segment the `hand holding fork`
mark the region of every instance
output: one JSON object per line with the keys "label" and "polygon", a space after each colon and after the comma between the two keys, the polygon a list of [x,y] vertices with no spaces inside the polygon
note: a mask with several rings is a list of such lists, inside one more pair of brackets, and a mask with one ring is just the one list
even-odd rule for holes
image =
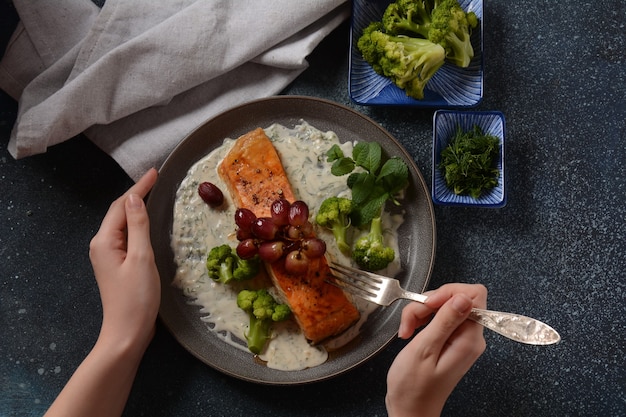
{"label": "hand holding fork", "polygon": [[[400,287],[399,281],[394,279],[334,263],[329,266],[335,275],[335,281],[331,282],[348,292],[359,297],[377,304],[387,306],[399,299],[408,299],[422,303],[426,301],[427,295],[407,291]],[[534,345],[547,345],[556,343],[560,341],[560,336],[554,329],[546,324],[535,319],[517,314],[473,308],[469,316],[470,319],[506,337],[522,343]]]}

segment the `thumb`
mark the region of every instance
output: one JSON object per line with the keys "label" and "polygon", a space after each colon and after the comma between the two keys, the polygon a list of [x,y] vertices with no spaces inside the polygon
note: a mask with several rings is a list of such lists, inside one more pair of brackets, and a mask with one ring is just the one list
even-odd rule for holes
{"label": "thumb", "polygon": [[442,350],[445,343],[456,329],[468,318],[473,304],[471,298],[463,294],[456,294],[445,303],[437,312],[431,323],[420,332],[420,336],[422,340],[426,345],[430,344],[434,351],[438,352]]}
{"label": "thumb", "polygon": [[137,194],[131,193],[126,200],[125,205],[128,235],[127,252],[131,252],[139,250],[151,249],[149,231],[149,220],[145,205],[141,197]]}

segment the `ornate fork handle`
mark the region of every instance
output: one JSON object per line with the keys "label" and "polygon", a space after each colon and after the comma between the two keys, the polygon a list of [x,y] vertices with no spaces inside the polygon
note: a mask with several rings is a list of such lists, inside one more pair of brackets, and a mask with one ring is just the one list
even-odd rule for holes
{"label": "ornate fork handle", "polygon": [[[522,315],[511,313],[473,308],[470,314],[469,319],[478,323],[489,329],[515,341],[533,345],[547,345],[556,343],[560,341],[560,336],[552,327],[538,320]],[[427,297],[422,294],[409,291],[402,289],[398,286],[400,290],[397,295],[398,297],[424,303]]]}
{"label": "ornate fork handle", "polygon": [[552,327],[538,320],[518,314],[473,308],[468,318],[506,337],[523,343],[535,345],[547,345],[556,343],[560,341],[560,336]]}

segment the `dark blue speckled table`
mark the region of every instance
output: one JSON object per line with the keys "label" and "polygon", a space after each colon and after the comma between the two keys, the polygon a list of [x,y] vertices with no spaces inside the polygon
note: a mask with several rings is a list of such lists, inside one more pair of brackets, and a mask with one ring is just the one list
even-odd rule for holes
{"label": "dark blue speckled table", "polygon": [[[485,1],[485,96],[478,108],[503,111],[507,124],[508,206],[497,210],[436,207],[438,246],[431,288],[449,281],[482,282],[490,289],[489,307],[536,316],[558,328],[564,340],[554,347],[533,347],[517,344],[486,331],[488,349],[450,397],[444,416],[626,416],[625,242],[626,238],[626,7],[622,0],[611,0],[600,6],[592,2]],[[99,297],[87,255],[88,245],[111,201],[131,184],[129,177],[110,159],[81,136],[52,148],[46,154],[16,161],[5,150],[18,105],[2,94],[0,112],[0,416],[34,416],[42,414],[95,341],[100,323]],[[125,416],[384,416],[385,372],[404,342],[396,341],[368,363],[338,378],[321,383],[287,388],[259,386],[227,377],[196,361],[161,326],[142,363]],[[283,93],[318,96],[348,105],[375,119],[404,144],[430,182],[432,110],[365,108],[352,104],[347,93],[348,24],[342,25],[310,56],[311,67]],[[0,5],[2,48],[6,43],[16,16],[8,1]]]}

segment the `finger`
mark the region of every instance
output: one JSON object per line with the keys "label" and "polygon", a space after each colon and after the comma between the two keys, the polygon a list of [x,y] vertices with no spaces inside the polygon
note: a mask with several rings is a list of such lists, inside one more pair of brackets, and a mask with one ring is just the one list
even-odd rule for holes
{"label": "finger", "polygon": [[127,223],[127,248],[128,256],[133,256],[141,254],[151,253],[152,247],[151,248],[149,229],[149,220],[145,205],[141,197],[136,194],[129,194],[125,204]]}
{"label": "finger", "polygon": [[102,232],[123,230],[126,226],[126,214],[124,206],[128,195],[133,194],[139,195],[143,199],[150,190],[156,181],[158,173],[153,167],[144,174],[140,180],[121,196],[112,203],[101,224],[100,229]]}
{"label": "finger", "polygon": [[480,284],[469,284],[455,283],[453,284],[445,284],[429,294],[428,298],[425,303],[429,307],[433,309],[437,309],[440,307],[456,294],[462,293],[471,298],[475,307],[482,308],[486,308],[487,298],[487,288]]}
{"label": "finger", "polygon": [[[470,320],[465,320],[465,322],[461,323],[449,338],[444,349],[456,352],[458,354],[453,354],[448,360],[452,363],[456,362],[463,363],[458,361],[461,356],[468,367],[483,353],[486,347],[486,342],[484,338],[482,326]],[[442,353],[441,357],[444,362],[443,365],[445,366],[446,355]]]}
{"label": "finger", "polygon": [[424,348],[426,357],[432,354],[437,358],[450,337],[459,326],[464,323],[470,313],[473,303],[471,298],[466,295],[461,293],[455,295],[438,310],[430,324],[423,329],[419,334],[420,343]]}
{"label": "finger", "polygon": [[158,176],[157,169],[151,168],[123,195],[127,196],[131,194],[136,194],[143,198],[145,197],[152,188],[156,181]]}
{"label": "finger", "polygon": [[413,302],[404,307],[402,311],[400,326],[398,332],[398,336],[401,338],[406,339],[410,337],[414,334],[415,330],[425,325],[431,319],[434,310],[421,303]]}
{"label": "finger", "polygon": [[[415,330],[427,324],[436,309],[440,307],[443,303],[439,304],[437,302],[435,308],[432,308],[424,303],[413,302],[409,304],[403,309],[402,313],[400,326],[398,332],[398,337],[405,339],[409,338],[414,334]],[[435,292],[432,290],[422,293],[428,297]]]}

